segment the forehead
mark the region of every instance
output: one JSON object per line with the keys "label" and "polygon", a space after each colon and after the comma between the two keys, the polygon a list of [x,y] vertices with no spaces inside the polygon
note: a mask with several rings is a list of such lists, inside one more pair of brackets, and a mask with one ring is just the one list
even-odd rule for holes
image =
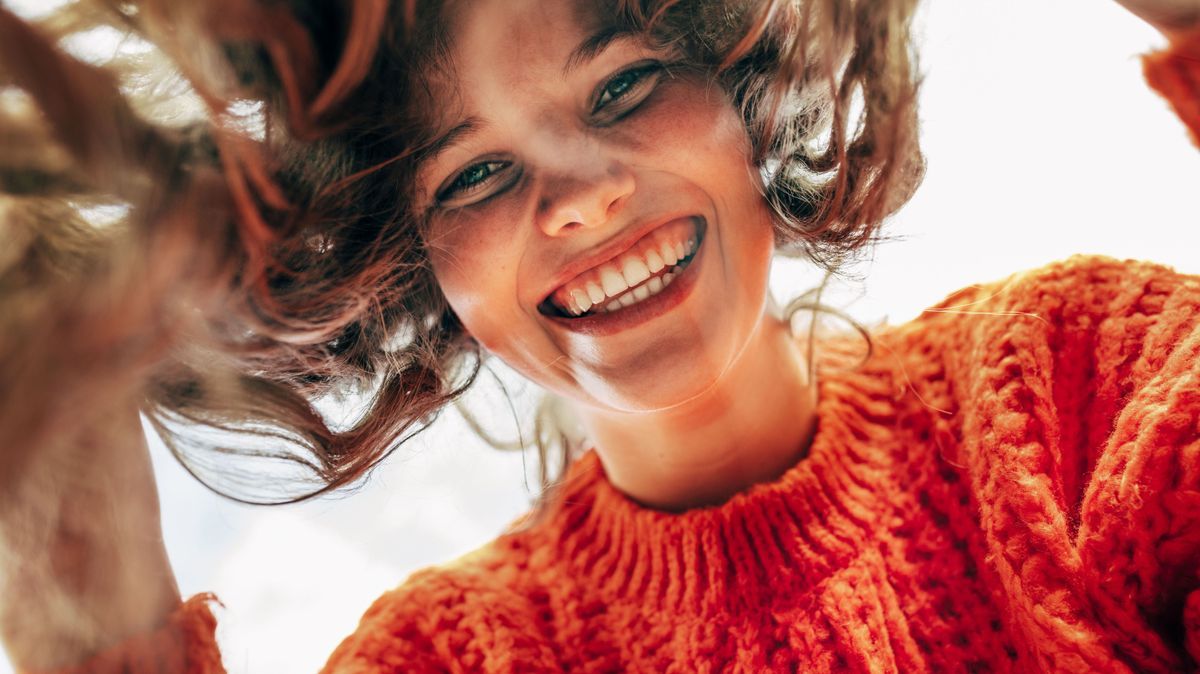
{"label": "forehead", "polygon": [[578,38],[601,27],[603,16],[612,16],[608,3],[595,0],[458,0],[452,3],[447,19],[452,53],[463,56],[475,53],[505,54],[533,59],[553,52],[565,42]]}
{"label": "forehead", "polygon": [[532,81],[545,82],[547,76],[561,77],[561,71],[569,55],[586,37],[605,27],[604,17],[612,15],[605,9],[609,3],[592,0],[459,0],[448,7],[446,33],[448,63],[434,75],[434,93],[440,100],[452,95],[461,102],[472,99],[490,99],[495,89],[510,90],[512,86]]}

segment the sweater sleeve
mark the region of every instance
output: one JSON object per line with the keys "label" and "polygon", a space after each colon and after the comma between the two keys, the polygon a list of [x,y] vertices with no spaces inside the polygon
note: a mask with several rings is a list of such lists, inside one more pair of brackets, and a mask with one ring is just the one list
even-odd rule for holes
{"label": "sweater sleeve", "polygon": [[965,288],[922,317],[921,333],[935,339],[954,404],[935,412],[943,458],[963,469],[979,505],[978,514],[988,547],[985,558],[1020,646],[1046,671],[1165,672],[1190,671],[1200,659],[1200,391],[1200,278],[1147,262],[1080,255],[989,284]]}
{"label": "sweater sleeve", "polygon": [[1200,663],[1200,278],[1142,265],[1130,268],[1113,300],[1095,323],[1092,385],[1082,406],[1091,427],[1081,431],[1099,440],[1094,463],[1080,477],[1082,490],[1075,541],[1079,555],[1081,580],[1098,619],[1120,635],[1118,649],[1143,667],[1137,671],[1159,671],[1154,667]]}
{"label": "sweater sleeve", "polygon": [[54,672],[54,674],[226,674],[214,635],[216,621],[209,607],[210,602],[219,602],[211,593],[201,593],[182,603],[161,627],[154,631],[132,637],[116,646],[96,655],[82,664]]}
{"label": "sweater sleeve", "polygon": [[1188,129],[1194,143],[1200,147],[1200,27],[1175,35],[1167,49],[1143,56],[1143,71],[1148,84],[1166,98]]}

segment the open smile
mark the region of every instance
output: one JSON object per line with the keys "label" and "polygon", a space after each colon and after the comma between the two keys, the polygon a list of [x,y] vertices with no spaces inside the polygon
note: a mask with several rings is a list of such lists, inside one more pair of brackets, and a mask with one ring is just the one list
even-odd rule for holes
{"label": "open smile", "polygon": [[[658,230],[652,233],[615,259],[585,272],[558,289],[539,306],[539,311],[554,324],[571,332],[592,337],[612,335],[640,325],[669,312],[687,299],[696,285],[705,253],[707,223],[701,216],[669,222],[668,227],[674,227],[679,223],[688,223],[683,230],[692,234],[677,243],[684,245],[682,258],[674,247],[666,251],[649,246]],[[581,281],[586,292],[598,273],[601,284],[605,280],[604,267],[611,264],[613,274],[620,270],[620,281],[610,276],[608,289],[600,285],[599,290],[605,292],[602,301],[583,308],[579,303],[577,280]],[[651,263],[658,267],[650,251],[657,251],[659,257],[675,252],[673,263],[663,259],[661,268],[650,273]],[[632,267],[634,284],[625,276],[625,269]],[[642,279],[643,272],[636,262],[642,254],[641,261],[647,275]],[[632,258],[634,264],[626,264]],[[560,301],[567,306],[558,306]]]}
{"label": "open smile", "polygon": [[663,292],[690,264],[699,250],[706,228],[705,220],[701,216],[677,219],[649,233],[624,252],[580,274],[555,290],[539,304],[538,309],[543,315],[568,320],[576,320],[596,315],[615,313],[643,302]]}

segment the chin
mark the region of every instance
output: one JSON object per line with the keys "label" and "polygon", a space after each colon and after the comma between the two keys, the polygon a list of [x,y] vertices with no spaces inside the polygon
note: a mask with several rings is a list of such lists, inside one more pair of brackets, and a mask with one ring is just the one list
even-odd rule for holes
{"label": "chin", "polygon": [[592,378],[578,380],[588,399],[581,401],[585,404],[612,412],[637,413],[664,411],[684,404],[702,395],[713,387],[732,364],[738,350],[730,344],[730,348],[722,349],[720,355],[710,352],[703,354],[694,353],[667,361],[656,359],[655,367],[637,367],[623,368],[618,372],[593,373]]}

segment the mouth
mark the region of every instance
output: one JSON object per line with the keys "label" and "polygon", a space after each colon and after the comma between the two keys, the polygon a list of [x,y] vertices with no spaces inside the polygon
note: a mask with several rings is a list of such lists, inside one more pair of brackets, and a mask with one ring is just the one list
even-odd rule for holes
{"label": "mouth", "polygon": [[623,253],[582,273],[556,289],[538,305],[538,313],[559,319],[576,320],[603,314],[617,313],[646,301],[664,291],[693,261],[701,247],[706,230],[706,221],[700,217],[689,217],[673,221],[649,233]]}

